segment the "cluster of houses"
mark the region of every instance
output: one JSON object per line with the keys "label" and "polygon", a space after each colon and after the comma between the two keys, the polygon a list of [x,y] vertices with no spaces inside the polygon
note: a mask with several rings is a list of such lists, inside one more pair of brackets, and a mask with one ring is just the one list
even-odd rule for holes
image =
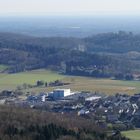
{"label": "cluster of houses", "polygon": [[24,100],[17,100],[17,97],[11,92],[3,92],[3,93],[0,97],[0,103],[4,100],[2,99],[14,98],[13,103],[17,105],[28,106],[34,108],[41,109],[45,109],[49,111],[56,112],[64,114],[65,113],[77,114],[79,116],[86,117],[86,118],[95,120],[97,124],[98,123],[103,125],[112,124],[127,124],[132,125],[138,127],[140,127],[140,94],[135,94],[131,96],[124,94],[107,95],[96,93],[92,93],[84,91],[80,92],[73,92],[72,93],[70,89],[56,89],[49,93],[41,93],[37,95],[28,95],[26,99]]}
{"label": "cluster of houses", "polygon": [[[111,96],[107,96],[103,98],[97,99],[93,101],[89,101],[85,103],[83,110],[82,108],[82,112],[78,113],[81,115],[85,115],[85,114],[90,117],[91,116],[95,118],[96,118],[97,122],[111,123],[114,124],[128,124],[133,125],[133,124],[138,127],[140,127],[140,94],[136,94],[132,96],[116,94],[117,95]],[[85,111],[85,112],[83,111],[84,109]]]}
{"label": "cluster of houses", "polygon": [[[80,116],[96,120],[96,122],[102,124],[107,125],[108,123],[115,124],[122,124],[133,125],[139,127],[140,127],[140,94],[136,94],[132,96],[131,96],[124,94],[117,94],[108,96],[103,94],[86,92],[71,92],[70,89],[57,89],[52,92],[48,94],[47,93],[45,99],[43,94],[38,95],[38,99],[42,99],[41,101],[45,103],[49,103],[49,102],[53,103],[51,108],[50,110],[54,112],[65,113],[74,113]],[[39,97],[41,96],[42,98]]]}

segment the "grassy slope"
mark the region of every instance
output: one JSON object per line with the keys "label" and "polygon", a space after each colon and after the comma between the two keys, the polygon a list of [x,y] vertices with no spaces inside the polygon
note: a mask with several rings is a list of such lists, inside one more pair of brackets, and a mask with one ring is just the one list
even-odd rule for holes
{"label": "grassy slope", "polygon": [[[53,72],[45,70],[37,70],[35,71],[25,72],[14,74],[5,74],[1,73],[0,76],[0,89],[13,89],[17,87],[18,85],[22,85],[24,83],[32,84],[33,85],[35,84],[37,80],[43,80],[48,82],[53,81],[58,79],[62,79],[63,81],[71,83],[70,85],[62,87],[63,88],[70,88],[75,91],[79,91],[84,90],[101,92],[109,94],[112,94],[120,92],[123,93],[127,93],[131,94],[140,92],[140,82],[138,81],[123,81],[107,79],[98,79],[82,77],[68,76],[63,76]],[[45,88],[41,87],[43,88],[38,88],[28,89],[28,91],[37,92],[46,91],[50,91],[54,88]]]}
{"label": "grassy slope", "polygon": [[132,140],[140,140],[140,130],[133,130],[135,131],[131,130],[133,131],[128,131],[122,132],[123,135],[131,139]]}

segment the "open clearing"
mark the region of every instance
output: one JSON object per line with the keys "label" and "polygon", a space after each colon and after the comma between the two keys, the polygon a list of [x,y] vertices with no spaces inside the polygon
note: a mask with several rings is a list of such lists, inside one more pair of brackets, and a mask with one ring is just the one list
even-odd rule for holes
{"label": "open clearing", "polygon": [[125,131],[121,133],[128,138],[130,138],[132,140],[140,140],[140,130],[134,130],[130,131]]}
{"label": "open clearing", "polygon": [[[8,74],[0,73],[0,90],[7,89],[14,89],[19,85],[21,85],[25,83],[33,85],[35,85],[37,80],[42,80],[46,82],[50,82],[58,79],[63,81],[66,82],[70,83],[71,84],[66,86],[60,87],[53,87],[56,88],[70,88],[74,91],[93,91],[100,92],[108,94],[121,93],[126,93],[130,94],[139,93],[140,91],[140,81],[125,81],[106,79],[98,79],[85,77],[73,76],[60,75],[60,74],[50,71],[42,69],[41,70],[37,70],[26,72],[19,73],[13,74]],[[47,92],[53,90],[53,88],[51,87],[47,88],[43,87],[38,87],[40,88],[33,88],[25,90],[37,93],[42,91]]]}

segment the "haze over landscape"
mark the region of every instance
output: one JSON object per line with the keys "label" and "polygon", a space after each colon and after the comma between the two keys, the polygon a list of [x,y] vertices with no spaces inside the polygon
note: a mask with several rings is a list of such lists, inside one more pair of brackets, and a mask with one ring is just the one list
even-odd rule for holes
{"label": "haze over landscape", "polygon": [[0,140],[140,140],[140,0],[0,0]]}
{"label": "haze over landscape", "polygon": [[0,0],[0,17],[1,15],[0,24],[0,31],[21,33],[28,34],[36,36],[71,36],[82,37],[89,36],[93,34],[101,33],[106,32],[116,32],[120,30],[126,31],[130,31],[136,33],[140,32],[139,26],[140,20],[140,16],[139,1],[137,0],[108,0],[77,0],[65,1],[67,0],[39,0],[41,1],[35,0],[26,0],[22,1],[16,0],[6,0],[4,1]]}
{"label": "haze over landscape", "polygon": [[53,36],[74,37],[83,37],[90,36],[94,34],[110,32],[126,31],[136,33],[134,34],[139,34],[140,32],[139,23],[140,25],[140,20],[139,16],[106,16],[90,16],[62,16],[58,15],[60,16],[40,16],[34,17],[36,16],[26,17],[27,16],[19,17],[1,17],[0,20],[0,31],[3,32],[7,32],[20,33],[29,35],[46,37]]}

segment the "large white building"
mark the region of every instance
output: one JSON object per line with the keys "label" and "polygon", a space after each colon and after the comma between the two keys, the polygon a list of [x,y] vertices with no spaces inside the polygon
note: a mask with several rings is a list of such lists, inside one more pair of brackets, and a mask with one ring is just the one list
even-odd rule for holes
{"label": "large white building", "polygon": [[69,89],[56,89],[54,90],[53,91],[53,97],[54,99],[58,99],[68,96],[72,95],[71,90]]}

